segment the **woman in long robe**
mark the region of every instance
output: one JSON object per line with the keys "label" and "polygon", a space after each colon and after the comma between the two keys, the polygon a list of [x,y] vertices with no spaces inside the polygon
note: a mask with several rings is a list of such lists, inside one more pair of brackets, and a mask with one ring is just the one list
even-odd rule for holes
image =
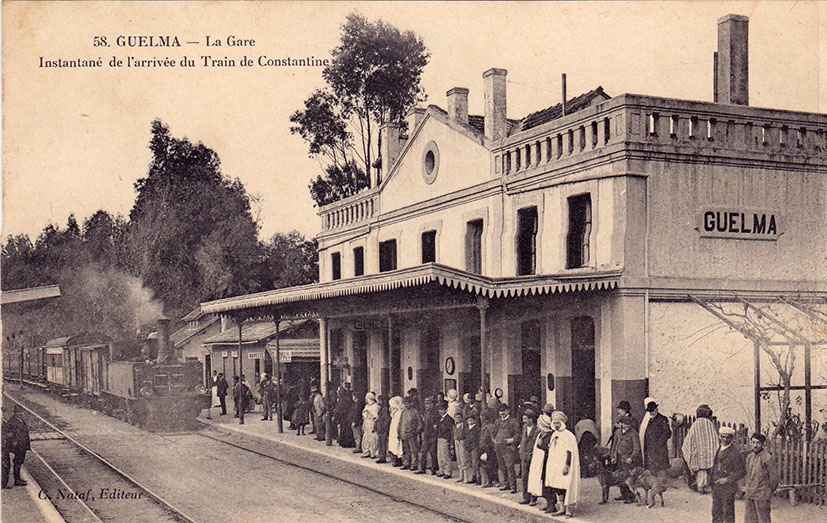
{"label": "woman in long robe", "polygon": [[362,451],[362,457],[378,458],[378,445],[379,441],[376,429],[376,422],[378,418],[380,409],[377,403],[373,392],[368,392],[365,397],[366,404],[362,412],[362,429],[363,433],[361,445]]}
{"label": "woman in long robe", "polygon": [[711,489],[710,474],[719,445],[718,431],[711,420],[712,410],[706,405],[700,405],[696,411],[697,418],[690,427],[685,438],[681,449],[685,461],[690,471],[694,477],[696,486],[699,492],[703,494]]}
{"label": "woman in long robe", "polygon": [[393,396],[389,402],[391,419],[388,436],[388,443],[387,450],[394,456],[393,461],[394,466],[402,466],[401,460],[403,452],[401,439],[399,437],[398,430],[402,409],[402,398],[399,396]]}
{"label": "woman in long robe", "polygon": [[554,430],[551,435],[546,466],[545,484],[553,489],[558,499],[562,497],[563,507],[551,515],[565,515],[571,517],[575,508],[579,492],[580,482],[580,464],[577,440],[574,434],[566,428],[567,416],[561,411],[555,411],[551,417]]}

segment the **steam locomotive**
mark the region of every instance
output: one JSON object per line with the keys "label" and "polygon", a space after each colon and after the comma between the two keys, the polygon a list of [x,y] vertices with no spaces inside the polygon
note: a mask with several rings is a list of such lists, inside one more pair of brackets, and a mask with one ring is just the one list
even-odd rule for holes
{"label": "steam locomotive", "polygon": [[209,407],[210,398],[202,386],[202,363],[194,360],[177,361],[169,339],[169,320],[161,317],[157,324],[157,332],[137,343],[130,341],[114,342],[106,336],[86,333],[53,339],[41,347],[30,347],[17,354],[8,351],[4,358],[4,366],[7,376],[20,376],[20,371],[26,381],[39,383],[70,400],[74,400],[128,422],[150,430],[166,431],[192,429],[200,409]]}

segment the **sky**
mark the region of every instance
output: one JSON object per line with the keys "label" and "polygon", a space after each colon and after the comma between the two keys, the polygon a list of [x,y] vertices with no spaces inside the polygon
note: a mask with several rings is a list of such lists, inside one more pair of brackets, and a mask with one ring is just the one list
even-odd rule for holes
{"label": "sky", "polygon": [[[3,168],[2,235],[25,233],[35,238],[48,222],[63,225],[71,212],[81,221],[99,209],[126,216],[135,198],[133,182],[147,174],[151,120],[159,118],[168,124],[173,135],[204,143],[220,155],[224,175],[239,178],[256,200],[254,208],[262,239],[294,229],[310,237],[319,232],[319,220],[306,186],[321,171],[319,162],[308,157],[305,142],[289,133],[289,117],[315,88],[322,87],[321,68],[130,68],[64,69],[39,67],[41,57],[46,59],[151,57],[216,56],[327,57],[338,42],[340,26],[353,9],[372,20],[381,19],[420,35],[432,55],[421,80],[429,102],[444,107],[446,91],[455,86],[470,88],[469,111],[482,115],[482,73],[493,66],[508,69],[508,117],[517,118],[560,101],[560,74],[566,72],[569,97],[601,85],[611,95],[634,93],[706,101],[712,99],[712,54],[717,45],[717,18],[732,12],[750,17],[750,104],[756,106],[815,112],[827,112],[827,5],[813,2],[523,3],[220,3],[33,3],[3,2]],[[201,44],[176,48],[127,48],[114,45],[117,35],[171,35]],[[205,35],[225,41],[230,36],[255,40],[255,48],[204,48]],[[106,36],[111,48],[93,47],[94,36]]]}

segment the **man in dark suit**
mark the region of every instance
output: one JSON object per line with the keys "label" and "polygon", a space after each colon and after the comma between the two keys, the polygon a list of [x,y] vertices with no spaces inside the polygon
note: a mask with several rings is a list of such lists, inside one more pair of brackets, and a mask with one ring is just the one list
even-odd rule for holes
{"label": "man in dark suit", "polygon": [[533,454],[534,447],[539,430],[536,423],[537,414],[529,408],[524,411],[522,419],[523,423],[522,435],[518,449],[521,462],[521,478],[523,498],[519,503],[524,504],[536,505],[536,496],[531,495],[528,491],[528,476]]}
{"label": "man in dark suit", "polygon": [[670,466],[667,443],[671,436],[671,431],[668,418],[658,413],[658,403],[652,398],[646,398],[645,404],[646,410],[640,429],[640,433],[644,467],[655,475],[662,475]]}
{"label": "man in dark suit", "polygon": [[2,489],[8,488],[9,471],[12,462],[9,454],[14,454],[13,464],[14,486],[24,486],[28,483],[20,478],[20,474],[21,468],[25,460],[26,453],[30,448],[30,442],[29,429],[22,417],[22,409],[19,405],[14,404],[12,416],[2,424]]}
{"label": "man in dark suit", "polygon": [[236,409],[239,420],[239,424],[244,424],[244,413],[245,413],[250,400],[252,398],[252,394],[246,382],[246,377],[242,374],[239,381],[235,386]]}
{"label": "man in dark suit", "polygon": [[221,410],[222,415],[227,415],[226,404],[226,398],[229,385],[225,378],[223,373],[219,373],[218,375],[216,384],[217,388],[217,394],[219,399]]}
{"label": "man in dark suit", "polygon": [[735,433],[734,429],[727,427],[721,427],[719,433],[721,444],[715,456],[712,472],[712,523],[735,523],[735,498],[738,487],[737,482],[744,477],[746,473],[744,456],[733,444]]}

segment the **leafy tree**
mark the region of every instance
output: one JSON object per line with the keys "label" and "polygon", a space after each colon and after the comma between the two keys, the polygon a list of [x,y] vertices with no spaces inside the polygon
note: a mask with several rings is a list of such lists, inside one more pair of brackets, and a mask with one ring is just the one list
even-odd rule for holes
{"label": "leafy tree", "polygon": [[270,240],[265,246],[265,270],[271,279],[268,283],[270,288],[279,288],[318,282],[318,254],[316,241],[308,241],[298,231],[291,231],[287,233],[278,233],[272,236]]}
{"label": "leafy tree", "polygon": [[222,176],[219,155],[203,144],[173,137],[165,124],[158,120],[152,122],[152,136],[150,146],[153,156],[148,175],[135,183],[137,198],[131,211],[127,236],[130,272],[140,276],[166,305],[170,314],[183,314],[201,301],[259,290],[260,284],[249,276],[260,261],[261,252],[257,237],[258,227],[251,214],[250,199],[241,182]]}
{"label": "leafy tree", "polygon": [[108,212],[102,210],[98,210],[84,222],[83,229],[83,244],[84,250],[90,259],[104,265],[114,264],[116,261],[116,235],[118,234],[116,222]]}
{"label": "leafy tree", "polygon": [[24,234],[9,235],[2,249],[2,283],[2,289],[8,289],[21,288],[35,286],[39,279],[38,275],[33,265],[34,253],[35,248],[30,238]]}
{"label": "leafy tree", "polygon": [[332,52],[332,62],[322,70],[327,86],[323,89],[314,91],[304,103],[304,108],[291,115],[291,133],[301,136],[308,144],[309,156],[323,159],[323,173],[312,181],[309,188],[314,201],[321,206],[356,192],[370,185],[369,170],[382,164],[374,161],[379,145],[378,133],[380,126],[386,123],[395,123],[403,127],[405,114],[418,102],[424,100],[424,92],[420,84],[422,71],[427,64],[430,56],[421,39],[411,31],[403,32],[382,20],[371,22],[361,15],[355,13],[348,16],[342,28],[340,43]]}

